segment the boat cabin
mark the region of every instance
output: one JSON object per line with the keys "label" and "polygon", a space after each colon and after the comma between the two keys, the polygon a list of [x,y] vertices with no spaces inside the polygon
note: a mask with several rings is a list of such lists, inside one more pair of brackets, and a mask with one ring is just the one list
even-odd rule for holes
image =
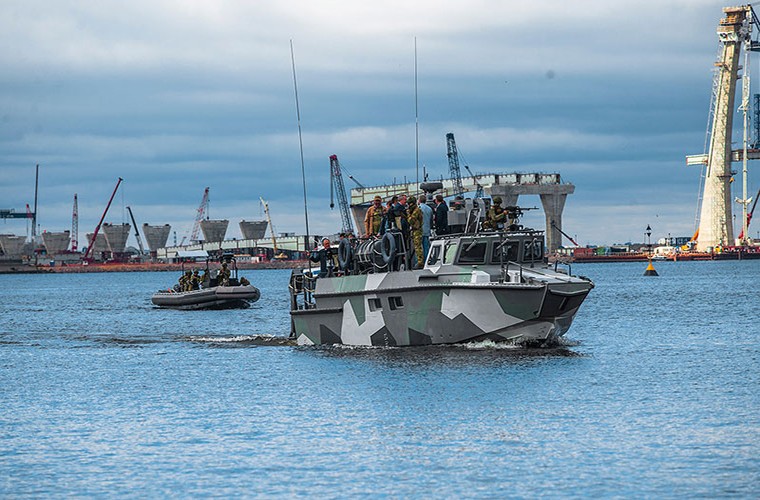
{"label": "boat cabin", "polygon": [[465,266],[484,266],[489,265],[498,266],[511,263],[531,264],[544,262],[544,242],[543,231],[525,231],[524,232],[504,234],[497,233],[472,235],[457,235],[432,241],[425,267],[430,268],[437,268],[448,265]]}

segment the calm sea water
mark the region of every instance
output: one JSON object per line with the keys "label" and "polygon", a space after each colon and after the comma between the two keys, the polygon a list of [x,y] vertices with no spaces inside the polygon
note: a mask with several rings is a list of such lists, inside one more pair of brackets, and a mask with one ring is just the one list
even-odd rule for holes
{"label": "calm sea water", "polygon": [[659,278],[643,278],[644,263],[576,265],[572,271],[591,277],[597,285],[578,315],[564,348],[525,350],[487,345],[392,349],[309,348],[262,345],[261,337],[288,335],[287,271],[258,271],[245,273],[262,291],[262,299],[248,310],[188,312],[152,308],[150,293],[176,280],[177,273],[0,276],[0,497],[126,496],[131,497],[257,496],[524,497],[760,497],[760,261],[657,264]]}

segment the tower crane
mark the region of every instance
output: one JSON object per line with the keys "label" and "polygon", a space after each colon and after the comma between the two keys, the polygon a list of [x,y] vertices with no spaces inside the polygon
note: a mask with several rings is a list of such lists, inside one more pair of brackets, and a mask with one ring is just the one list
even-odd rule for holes
{"label": "tower crane", "polygon": [[132,222],[135,230],[135,235],[138,245],[141,258],[145,253],[145,252],[140,235],[137,224],[133,215],[131,208],[128,205],[126,208],[129,213]]}
{"label": "tower crane", "polygon": [[341,214],[342,226],[342,232],[347,233],[354,233],[353,224],[351,220],[350,211],[340,165],[336,154],[329,157],[330,163],[331,191],[331,199],[330,208],[334,209],[334,192],[337,192],[339,208]]}
{"label": "tower crane", "polygon": [[71,250],[75,253],[78,249],[78,200],[76,192],[74,196],[72,216],[71,242]]}
{"label": "tower crane", "polygon": [[459,164],[459,159],[456,145],[454,135],[453,133],[446,133],[447,149],[447,155],[448,159],[450,176],[453,181],[453,194],[456,196],[461,196],[464,192]]}
{"label": "tower crane", "polygon": [[205,214],[207,216],[209,200],[209,187],[206,187],[203,195],[202,200],[198,208],[192,232],[190,238],[191,242],[196,243],[198,242],[198,239],[200,227],[200,223],[203,219]]}

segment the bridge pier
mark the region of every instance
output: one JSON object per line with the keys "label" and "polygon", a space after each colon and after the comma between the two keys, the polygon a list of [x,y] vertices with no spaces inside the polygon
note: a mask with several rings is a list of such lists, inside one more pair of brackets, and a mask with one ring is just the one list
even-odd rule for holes
{"label": "bridge pier", "polygon": [[546,239],[547,253],[551,254],[556,252],[561,245],[562,239],[561,231],[562,227],[562,214],[566,200],[568,194],[541,194],[540,197],[544,211],[546,224]]}

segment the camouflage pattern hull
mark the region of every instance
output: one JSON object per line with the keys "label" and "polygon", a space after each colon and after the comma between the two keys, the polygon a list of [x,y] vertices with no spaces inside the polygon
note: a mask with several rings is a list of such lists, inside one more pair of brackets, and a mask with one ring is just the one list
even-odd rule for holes
{"label": "camouflage pattern hull", "polygon": [[590,282],[522,283],[474,282],[470,274],[442,278],[426,270],[361,275],[318,279],[314,295],[316,308],[291,310],[293,333],[299,344],[341,344],[367,346],[411,346],[437,344],[451,344],[487,340],[523,343],[543,342],[558,338],[568,330],[579,307],[593,286]]}
{"label": "camouflage pattern hull", "polygon": [[152,303],[159,307],[187,310],[208,309],[220,309],[243,308],[249,307],[251,303],[257,301],[260,296],[259,290],[250,284],[243,286],[235,286],[215,287],[185,292],[159,291],[152,296]]}

